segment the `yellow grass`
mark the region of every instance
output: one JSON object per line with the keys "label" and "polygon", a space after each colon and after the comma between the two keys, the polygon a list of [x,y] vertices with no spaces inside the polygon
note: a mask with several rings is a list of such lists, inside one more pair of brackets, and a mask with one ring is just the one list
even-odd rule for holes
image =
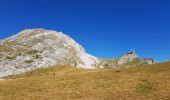
{"label": "yellow grass", "polygon": [[164,63],[147,66],[130,68],[126,69],[117,70],[111,69],[101,69],[89,70],[71,67],[63,66],[60,65],[36,70],[14,76],[7,77],[7,80],[0,80],[0,100],[78,100],[135,100],[170,100],[170,62],[166,62],[168,63]]}

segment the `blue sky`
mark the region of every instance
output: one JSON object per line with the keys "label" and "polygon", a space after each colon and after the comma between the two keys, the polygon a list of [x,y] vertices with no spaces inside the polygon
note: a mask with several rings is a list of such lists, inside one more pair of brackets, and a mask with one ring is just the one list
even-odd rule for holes
{"label": "blue sky", "polygon": [[170,60],[170,1],[168,0],[0,0],[0,40],[15,34],[20,31],[24,29],[31,28],[43,28],[61,31],[68,35],[74,39],[84,47],[85,47],[86,51],[93,55],[98,57],[113,58],[118,57],[124,54],[130,50],[134,49],[140,56],[145,57],[153,58],[160,61],[166,61]]}

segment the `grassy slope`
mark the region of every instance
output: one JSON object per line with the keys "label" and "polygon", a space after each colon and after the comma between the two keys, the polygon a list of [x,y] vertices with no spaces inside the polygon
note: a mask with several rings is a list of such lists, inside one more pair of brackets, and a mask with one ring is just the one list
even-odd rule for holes
{"label": "grassy slope", "polygon": [[0,100],[58,100],[73,99],[73,100],[77,99],[84,100],[138,100],[170,100],[170,62],[158,64],[142,67],[138,67],[126,69],[117,70],[109,69],[104,69],[88,70],[70,67],[60,66],[56,66],[49,68],[40,69],[22,74],[14,76],[10,76],[7,80],[0,81]]}

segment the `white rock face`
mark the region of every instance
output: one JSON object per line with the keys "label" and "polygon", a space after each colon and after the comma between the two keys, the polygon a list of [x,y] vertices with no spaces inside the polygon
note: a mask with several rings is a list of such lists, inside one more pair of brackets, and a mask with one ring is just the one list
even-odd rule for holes
{"label": "white rock face", "polygon": [[117,63],[120,65],[130,62],[134,61],[136,59],[140,58],[135,52],[134,50],[133,50],[129,52],[120,58],[119,59]]}
{"label": "white rock face", "polygon": [[95,57],[85,52],[84,48],[76,42],[73,39],[66,35],[61,32],[51,31],[53,30],[37,29],[28,29],[18,33],[18,34],[4,40],[0,42],[0,77],[4,77],[4,76],[16,74],[20,73],[37,68],[46,67],[58,64],[61,64],[75,66],[84,68],[91,69],[95,68],[100,63],[98,59],[98,58]]}

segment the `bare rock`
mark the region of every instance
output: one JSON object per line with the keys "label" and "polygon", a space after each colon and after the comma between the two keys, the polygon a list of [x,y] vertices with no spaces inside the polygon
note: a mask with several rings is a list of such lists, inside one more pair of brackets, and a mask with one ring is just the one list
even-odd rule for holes
{"label": "bare rock", "polygon": [[134,61],[136,59],[140,58],[135,52],[133,49],[132,51],[130,51],[126,54],[124,56],[120,57],[117,63],[120,65],[130,62]]}
{"label": "bare rock", "polygon": [[21,73],[30,70],[37,68],[52,66],[58,64],[68,65],[90,69],[92,69],[99,65],[99,59],[85,52],[84,48],[76,42],[73,39],[66,35],[61,32],[54,31],[50,30],[40,29],[28,29],[22,31],[15,35],[0,42],[0,71],[0,77]]}

